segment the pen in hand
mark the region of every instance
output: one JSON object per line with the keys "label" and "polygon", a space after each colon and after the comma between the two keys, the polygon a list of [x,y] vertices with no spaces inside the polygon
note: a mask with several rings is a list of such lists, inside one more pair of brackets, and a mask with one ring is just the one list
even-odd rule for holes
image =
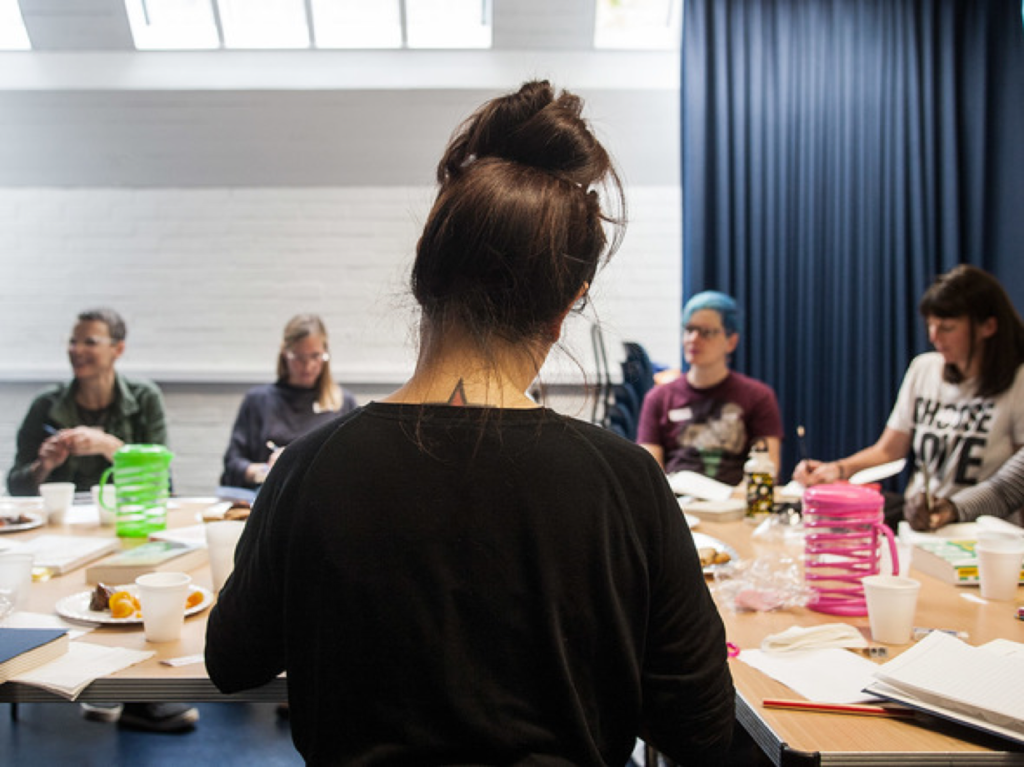
{"label": "pen in hand", "polygon": [[931,488],[931,479],[929,471],[927,467],[923,461],[919,460],[915,464],[922,477],[924,494],[928,511],[930,512],[934,505],[934,501]]}

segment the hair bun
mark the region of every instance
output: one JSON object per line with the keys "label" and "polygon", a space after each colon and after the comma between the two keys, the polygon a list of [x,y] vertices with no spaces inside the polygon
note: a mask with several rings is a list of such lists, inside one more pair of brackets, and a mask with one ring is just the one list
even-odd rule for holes
{"label": "hair bun", "polygon": [[524,84],[517,92],[487,103],[461,125],[438,167],[438,180],[443,184],[458,177],[477,160],[496,158],[527,165],[559,176],[585,187],[604,176],[610,166],[610,159],[581,116],[583,105],[581,98],[564,92],[556,96],[554,90],[548,81],[532,81]]}

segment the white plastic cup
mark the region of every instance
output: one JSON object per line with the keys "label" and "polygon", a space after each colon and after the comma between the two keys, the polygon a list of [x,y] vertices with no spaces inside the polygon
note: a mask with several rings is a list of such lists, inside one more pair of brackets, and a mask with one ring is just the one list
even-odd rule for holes
{"label": "white plastic cup", "polygon": [[205,525],[208,553],[214,592],[219,592],[232,572],[234,565],[234,554],[237,543],[245,527],[245,520],[224,520],[211,522]]}
{"label": "white plastic cup", "polygon": [[920,586],[920,582],[904,576],[882,575],[872,575],[862,579],[873,641],[889,644],[906,644],[910,642]]}
{"label": "white plastic cup", "polygon": [[115,524],[116,520],[116,511],[109,509],[102,505],[101,500],[104,500],[110,506],[115,506],[116,502],[116,489],[114,485],[109,483],[103,486],[97,485],[93,485],[90,489],[93,503],[97,508],[100,524],[104,526],[111,526]]}
{"label": "white plastic cup", "polygon": [[999,536],[988,535],[980,537],[975,547],[979,570],[980,592],[983,598],[999,601],[1010,601],[1016,598],[1024,554],[1024,538],[1009,536]]}
{"label": "white plastic cup", "polygon": [[180,639],[191,578],[188,574],[177,572],[156,572],[139,576],[135,581],[142,611],[145,636],[148,642],[172,642]]}
{"label": "white plastic cup", "polygon": [[71,506],[74,498],[75,486],[73,482],[52,482],[40,485],[39,490],[50,524],[64,524],[67,513]]}
{"label": "white plastic cup", "polygon": [[13,610],[23,610],[27,608],[32,580],[32,570],[34,559],[34,554],[27,552],[2,552],[0,556],[0,593],[12,604]]}

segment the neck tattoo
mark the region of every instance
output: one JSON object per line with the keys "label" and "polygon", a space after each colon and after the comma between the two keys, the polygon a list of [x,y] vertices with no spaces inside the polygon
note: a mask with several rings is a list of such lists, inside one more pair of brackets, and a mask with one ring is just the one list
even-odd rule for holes
{"label": "neck tattoo", "polygon": [[465,406],[468,404],[465,392],[463,380],[461,377],[451,394],[446,404],[450,406]]}

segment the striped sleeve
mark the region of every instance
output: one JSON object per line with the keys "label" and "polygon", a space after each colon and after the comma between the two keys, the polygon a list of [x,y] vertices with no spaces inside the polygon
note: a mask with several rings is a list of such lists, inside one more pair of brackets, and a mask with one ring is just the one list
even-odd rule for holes
{"label": "striped sleeve", "polygon": [[1024,507],[1024,447],[1003,464],[995,474],[978,484],[955,493],[950,499],[956,505],[960,522],[969,522],[984,514],[1004,518]]}

